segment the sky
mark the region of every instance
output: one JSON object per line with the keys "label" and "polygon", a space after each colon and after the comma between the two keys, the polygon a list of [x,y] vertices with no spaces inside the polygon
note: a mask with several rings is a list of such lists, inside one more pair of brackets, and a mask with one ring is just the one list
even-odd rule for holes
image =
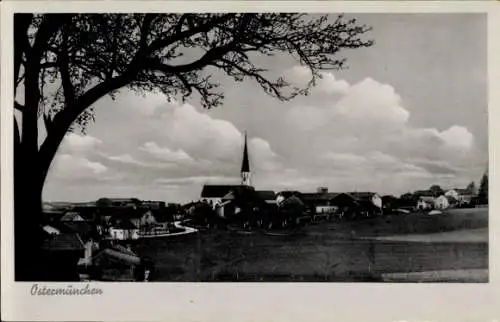
{"label": "sky", "polygon": [[[253,185],[260,190],[295,190],[310,192],[325,186],[331,191],[366,191],[397,195],[438,184],[445,188],[464,187],[473,180],[477,185],[487,166],[488,155],[487,104],[487,61],[486,16],[481,14],[355,14],[357,20],[374,28],[365,36],[375,41],[373,47],[342,51],[339,55],[348,59],[348,69],[324,73],[323,78],[308,96],[283,103],[268,96],[252,81],[236,84],[218,74],[213,75],[221,82],[225,97],[223,107],[208,110],[202,109],[198,99],[168,102],[166,97],[153,93],[141,96],[127,90],[121,90],[114,101],[106,97],[95,103],[95,122],[88,126],[86,135],[76,132],[66,136],[51,167],[44,190],[44,200],[49,201],[89,201],[104,197],[130,197],[171,202],[185,202],[199,198],[203,184],[239,184],[244,132],[247,131]],[[279,56],[272,61],[256,61],[272,67],[272,73],[285,76],[298,85],[309,80],[308,70],[287,57]]]}

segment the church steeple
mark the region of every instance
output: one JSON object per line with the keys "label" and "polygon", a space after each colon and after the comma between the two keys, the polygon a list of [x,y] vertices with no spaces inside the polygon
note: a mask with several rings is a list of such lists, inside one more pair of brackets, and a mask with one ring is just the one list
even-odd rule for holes
{"label": "church steeple", "polygon": [[250,170],[248,153],[247,142],[247,135],[245,131],[244,144],[243,157],[242,162],[241,173],[242,185],[246,185],[249,186],[251,185],[250,176]]}

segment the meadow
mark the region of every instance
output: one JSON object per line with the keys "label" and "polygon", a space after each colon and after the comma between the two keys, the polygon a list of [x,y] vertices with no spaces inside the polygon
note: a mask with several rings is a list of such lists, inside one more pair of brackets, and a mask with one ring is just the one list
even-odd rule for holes
{"label": "meadow", "polygon": [[[153,259],[155,263],[155,270],[152,276],[153,281],[185,281],[189,282],[232,281],[258,281],[262,282],[289,281],[317,282],[321,281],[342,282],[383,282],[386,275],[435,271],[460,271],[481,272],[481,278],[454,278],[456,282],[480,281],[487,282],[488,256],[488,208],[475,208],[471,209],[450,209],[439,215],[433,216],[418,214],[379,217],[350,222],[329,222],[308,226],[292,236],[278,236],[259,231],[248,233],[224,230],[201,231],[196,234],[169,238],[142,241],[137,247],[138,252]],[[432,279],[421,277],[422,281],[440,282],[439,278]]]}

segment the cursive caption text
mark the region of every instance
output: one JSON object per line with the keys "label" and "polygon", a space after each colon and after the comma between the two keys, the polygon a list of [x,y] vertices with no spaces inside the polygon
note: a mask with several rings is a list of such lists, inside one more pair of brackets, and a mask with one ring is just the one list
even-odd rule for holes
{"label": "cursive caption text", "polygon": [[98,295],[102,295],[103,293],[102,289],[98,288],[92,288],[88,283],[83,286],[79,286],[69,285],[62,287],[49,287],[37,284],[33,284],[31,288],[31,295],[34,296],[79,296]]}

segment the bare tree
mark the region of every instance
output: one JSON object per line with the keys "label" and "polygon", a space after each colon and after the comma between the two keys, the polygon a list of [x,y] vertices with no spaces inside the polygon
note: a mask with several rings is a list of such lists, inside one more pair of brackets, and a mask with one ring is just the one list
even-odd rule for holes
{"label": "bare tree", "polygon": [[[371,46],[373,41],[361,39],[370,28],[339,16],[333,19],[326,16],[310,16],[302,14],[246,13],[223,14],[14,14],[14,77],[17,117],[15,121],[15,200],[16,254],[24,257],[15,259],[19,269],[32,266],[23,261],[29,261],[38,237],[38,220],[41,210],[41,195],[49,167],[64,136],[77,125],[82,129],[94,118],[92,107],[96,101],[125,87],[141,92],[157,91],[176,97],[188,98],[195,94],[200,98],[204,107],[209,108],[220,105],[224,95],[210,75],[210,70],[218,69],[237,82],[250,79],[258,83],[266,93],[283,101],[305,94],[320,76],[320,71],[343,68],[346,60],[336,56],[342,50]],[[277,53],[291,55],[311,70],[312,76],[308,85],[302,88],[291,85],[282,76],[271,80],[265,68],[256,64],[253,58],[260,55],[271,56]],[[43,120],[46,136],[39,146],[39,120]],[[188,50],[200,54],[190,60],[182,55]],[[16,269],[21,279],[28,278],[29,272],[21,272]]]}

